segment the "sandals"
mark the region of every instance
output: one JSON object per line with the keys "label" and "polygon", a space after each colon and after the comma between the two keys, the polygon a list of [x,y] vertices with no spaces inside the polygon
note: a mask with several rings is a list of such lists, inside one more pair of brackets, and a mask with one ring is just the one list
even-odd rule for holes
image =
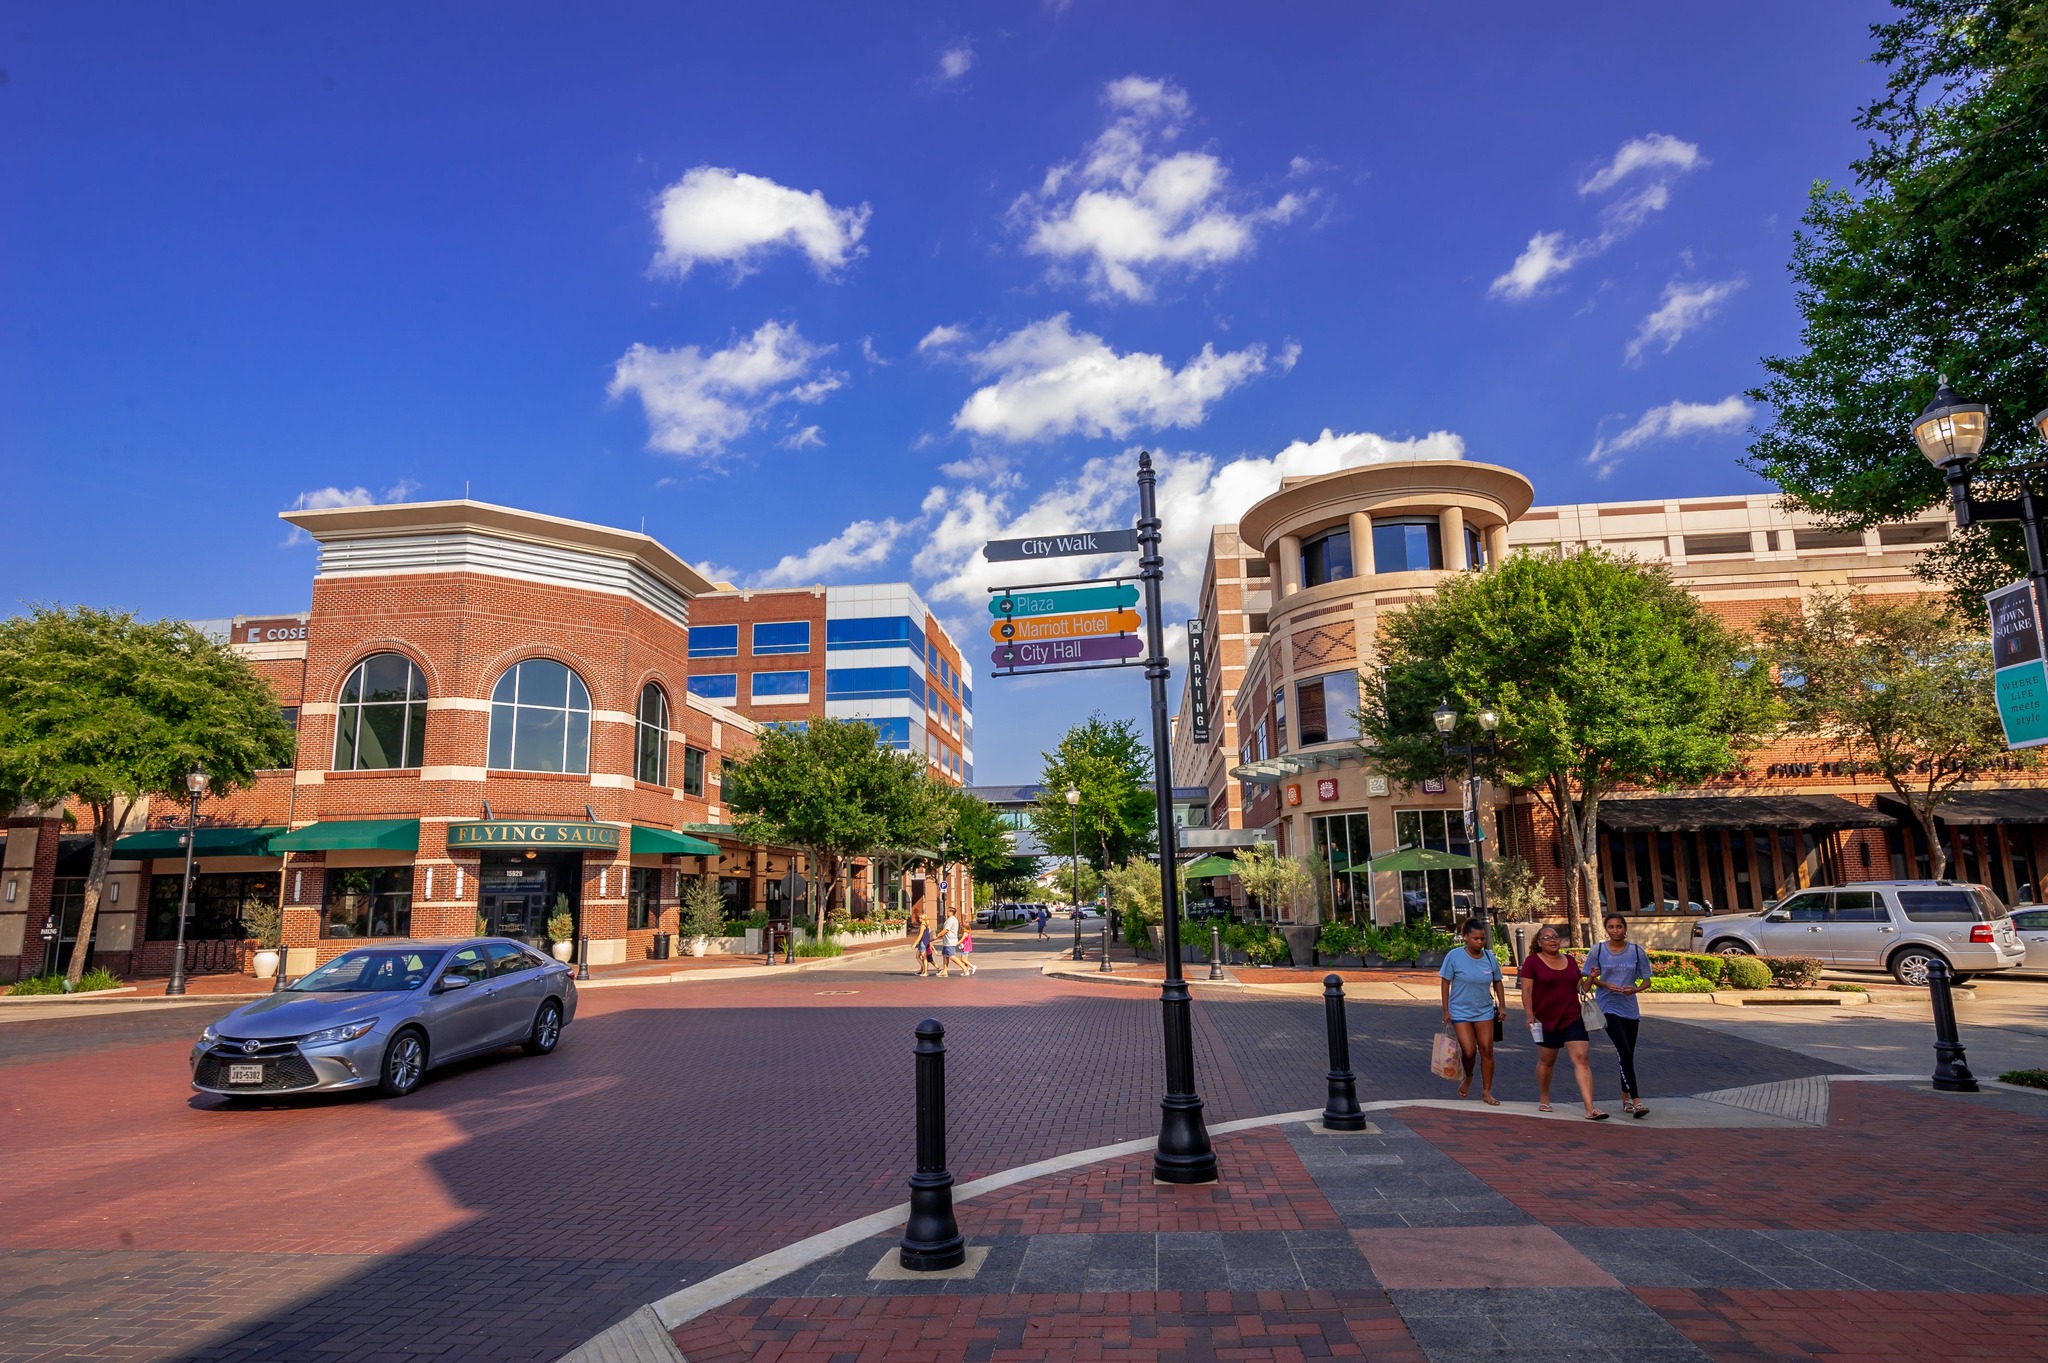
{"label": "sandals", "polygon": [[1489,1092],[1482,1093],[1482,1101],[1487,1105],[1496,1107],[1500,1106],[1500,1101]]}
{"label": "sandals", "polygon": [[1604,1121],[1610,1119],[1611,1114],[1600,1110],[1594,1110],[1586,1114],[1587,1120],[1594,1121]]}
{"label": "sandals", "polygon": [[1552,1104],[1545,1102],[1538,1103],[1538,1110],[1541,1112],[1550,1112],[1554,1110]]}

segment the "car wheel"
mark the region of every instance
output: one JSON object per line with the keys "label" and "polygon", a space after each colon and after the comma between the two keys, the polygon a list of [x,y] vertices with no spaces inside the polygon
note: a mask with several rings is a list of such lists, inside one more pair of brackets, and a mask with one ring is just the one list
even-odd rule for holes
{"label": "car wheel", "polygon": [[538,1010],[528,1037],[523,1045],[525,1053],[531,1055],[545,1055],[555,1049],[560,1037],[562,1022],[562,1010],[559,1003],[551,998]]}
{"label": "car wheel", "polygon": [[1710,954],[1719,954],[1725,956],[1746,956],[1754,954],[1746,944],[1737,939],[1721,939],[1714,942],[1709,948]]}
{"label": "car wheel", "polygon": [[426,1066],[427,1050],[425,1036],[415,1028],[407,1028],[397,1033],[387,1046],[380,1075],[379,1091],[385,1097],[402,1097],[416,1090],[423,1078]]}
{"label": "car wheel", "polygon": [[1937,960],[1947,961],[1939,953],[1923,947],[1909,946],[1899,950],[1890,958],[1889,967],[1896,980],[1903,985],[1923,987],[1928,984],[1930,962]]}

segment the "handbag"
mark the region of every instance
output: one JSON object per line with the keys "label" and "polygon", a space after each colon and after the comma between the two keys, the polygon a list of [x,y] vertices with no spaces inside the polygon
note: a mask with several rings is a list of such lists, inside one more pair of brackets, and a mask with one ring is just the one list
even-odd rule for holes
{"label": "handbag", "polygon": [[1431,1055],[1431,1072],[1440,1078],[1455,1081],[1463,1077],[1462,1053],[1457,1042],[1449,1033],[1439,1031],[1434,1038]]}
{"label": "handbag", "polygon": [[1588,1031],[1604,1030],[1605,1026],[1604,1014],[1594,999],[1588,995],[1580,999],[1582,1021]]}

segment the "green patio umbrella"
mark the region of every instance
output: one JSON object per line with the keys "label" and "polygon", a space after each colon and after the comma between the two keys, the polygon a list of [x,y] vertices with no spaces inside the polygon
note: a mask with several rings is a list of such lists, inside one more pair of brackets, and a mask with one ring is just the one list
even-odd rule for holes
{"label": "green patio umbrella", "polygon": [[1375,872],[1400,872],[1469,869],[1476,865],[1474,858],[1425,847],[1400,848],[1372,859],[1366,867]]}
{"label": "green patio umbrella", "polygon": [[1198,859],[1187,866],[1183,873],[1186,878],[1194,879],[1237,874],[1238,864],[1232,859],[1212,854]]}

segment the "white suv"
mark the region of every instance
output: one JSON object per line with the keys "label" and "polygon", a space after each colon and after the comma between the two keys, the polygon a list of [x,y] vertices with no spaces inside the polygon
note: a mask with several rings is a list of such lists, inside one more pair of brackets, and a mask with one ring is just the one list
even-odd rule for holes
{"label": "white suv", "polygon": [[1795,891],[1763,913],[1712,916],[1693,922],[1693,949],[1715,953],[1811,957],[1838,968],[1886,969],[1905,985],[1925,985],[1930,960],[1943,959],[1958,983],[1975,974],[2018,967],[2027,953],[2008,911],[1987,887],[1946,881],[1888,881]]}

